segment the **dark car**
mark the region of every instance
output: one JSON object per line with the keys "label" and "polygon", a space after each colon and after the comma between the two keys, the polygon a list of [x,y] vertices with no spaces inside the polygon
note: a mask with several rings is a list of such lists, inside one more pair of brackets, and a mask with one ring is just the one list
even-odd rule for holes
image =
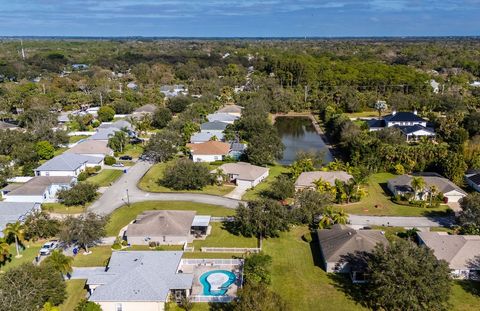
{"label": "dark car", "polygon": [[118,158],[121,160],[132,160],[132,157],[127,155],[125,155]]}

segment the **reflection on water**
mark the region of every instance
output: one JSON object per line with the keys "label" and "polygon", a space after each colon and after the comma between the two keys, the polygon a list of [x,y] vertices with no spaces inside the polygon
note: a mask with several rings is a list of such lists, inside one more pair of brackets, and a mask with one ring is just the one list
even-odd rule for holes
{"label": "reflection on water", "polygon": [[315,129],[310,119],[306,117],[276,117],[275,125],[285,147],[283,158],[278,162],[285,165],[293,163],[298,152],[302,151],[307,152],[324,152],[325,156],[325,162],[329,162],[333,160],[332,156],[325,143]]}

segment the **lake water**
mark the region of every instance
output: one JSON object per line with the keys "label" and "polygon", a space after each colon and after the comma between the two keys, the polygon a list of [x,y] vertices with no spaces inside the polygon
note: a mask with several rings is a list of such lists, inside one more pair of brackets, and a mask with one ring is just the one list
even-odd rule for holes
{"label": "lake water", "polygon": [[284,158],[278,161],[280,164],[287,165],[291,164],[295,161],[297,153],[301,151],[306,152],[324,152],[324,157],[326,164],[334,159],[333,158],[325,143],[315,129],[310,119],[306,117],[277,117],[274,124],[278,132],[285,147],[283,157]]}

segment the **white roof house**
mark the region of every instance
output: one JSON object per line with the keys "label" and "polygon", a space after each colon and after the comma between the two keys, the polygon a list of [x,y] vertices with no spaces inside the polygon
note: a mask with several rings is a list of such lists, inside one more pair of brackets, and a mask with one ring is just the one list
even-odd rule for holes
{"label": "white roof house", "polygon": [[64,153],[49,160],[38,167],[34,171],[36,176],[78,176],[86,167],[103,166],[103,159],[98,157],[88,156],[78,154],[68,153]]}
{"label": "white roof house", "polygon": [[454,277],[459,278],[476,278],[479,276],[480,266],[480,236],[476,235],[450,235],[445,232],[418,232],[419,244],[426,246],[431,249],[438,260],[444,260],[448,263]]}
{"label": "white roof house", "polygon": [[252,165],[248,163],[242,162],[238,162],[236,163],[227,163],[222,165],[215,170],[211,171],[214,172],[220,170],[225,174],[227,174],[230,181],[235,182],[239,186],[243,186],[247,188],[251,188],[257,185],[266,178],[268,177],[269,172],[268,168]]}
{"label": "white roof house", "polygon": [[335,184],[335,179],[343,182],[347,182],[353,178],[353,176],[343,171],[313,171],[311,172],[304,172],[300,174],[295,183],[295,190],[299,190],[307,188],[315,188],[314,182],[320,179],[333,185]]}
{"label": "white roof house", "polygon": [[104,311],[115,311],[120,310],[125,311],[144,310],[165,310],[165,304],[171,294],[180,291],[188,297],[192,288],[193,274],[179,272],[183,253],[179,251],[122,251],[113,253],[104,272],[98,272],[88,278],[87,283],[90,294],[89,300],[99,304]]}
{"label": "white roof house", "polygon": [[31,202],[36,203],[55,202],[57,192],[62,189],[69,189],[76,181],[76,177],[72,176],[37,176],[22,184],[14,184],[14,187],[7,186],[1,190],[5,202]]}
{"label": "white roof house", "polygon": [[27,202],[0,202],[0,237],[3,237],[3,231],[8,223],[14,223],[17,221],[23,222],[28,215],[37,211],[41,211],[41,206],[39,203]]}

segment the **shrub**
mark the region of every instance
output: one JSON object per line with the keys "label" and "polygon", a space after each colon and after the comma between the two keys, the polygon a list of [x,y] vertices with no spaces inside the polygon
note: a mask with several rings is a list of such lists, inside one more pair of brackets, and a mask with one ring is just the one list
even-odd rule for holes
{"label": "shrub", "polygon": [[307,233],[303,235],[302,236],[302,240],[303,240],[308,243],[311,243],[312,241],[312,237],[311,233]]}
{"label": "shrub", "polygon": [[85,171],[81,172],[77,177],[77,180],[80,181],[85,181],[89,176],[89,174]]}
{"label": "shrub", "polygon": [[177,190],[199,190],[208,185],[211,181],[209,168],[206,164],[198,162],[194,162],[189,159],[179,159],[172,164],[166,167],[163,179],[159,182],[165,186]]}
{"label": "shrub", "polygon": [[104,160],[105,165],[112,165],[116,163],[116,159],[114,157],[110,156],[106,156]]}
{"label": "shrub", "polygon": [[115,111],[112,107],[108,106],[102,106],[98,111],[98,118],[101,122],[105,122],[112,121],[115,115]]}
{"label": "shrub", "polygon": [[60,190],[58,193],[58,200],[62,203],[68,206],[77,205],[84,205],[89,202],[93,201],[96,197],[96,193],[98,186],[86,182],[84,183],[79,183],[74,186],[70,189],[66,190]]}

